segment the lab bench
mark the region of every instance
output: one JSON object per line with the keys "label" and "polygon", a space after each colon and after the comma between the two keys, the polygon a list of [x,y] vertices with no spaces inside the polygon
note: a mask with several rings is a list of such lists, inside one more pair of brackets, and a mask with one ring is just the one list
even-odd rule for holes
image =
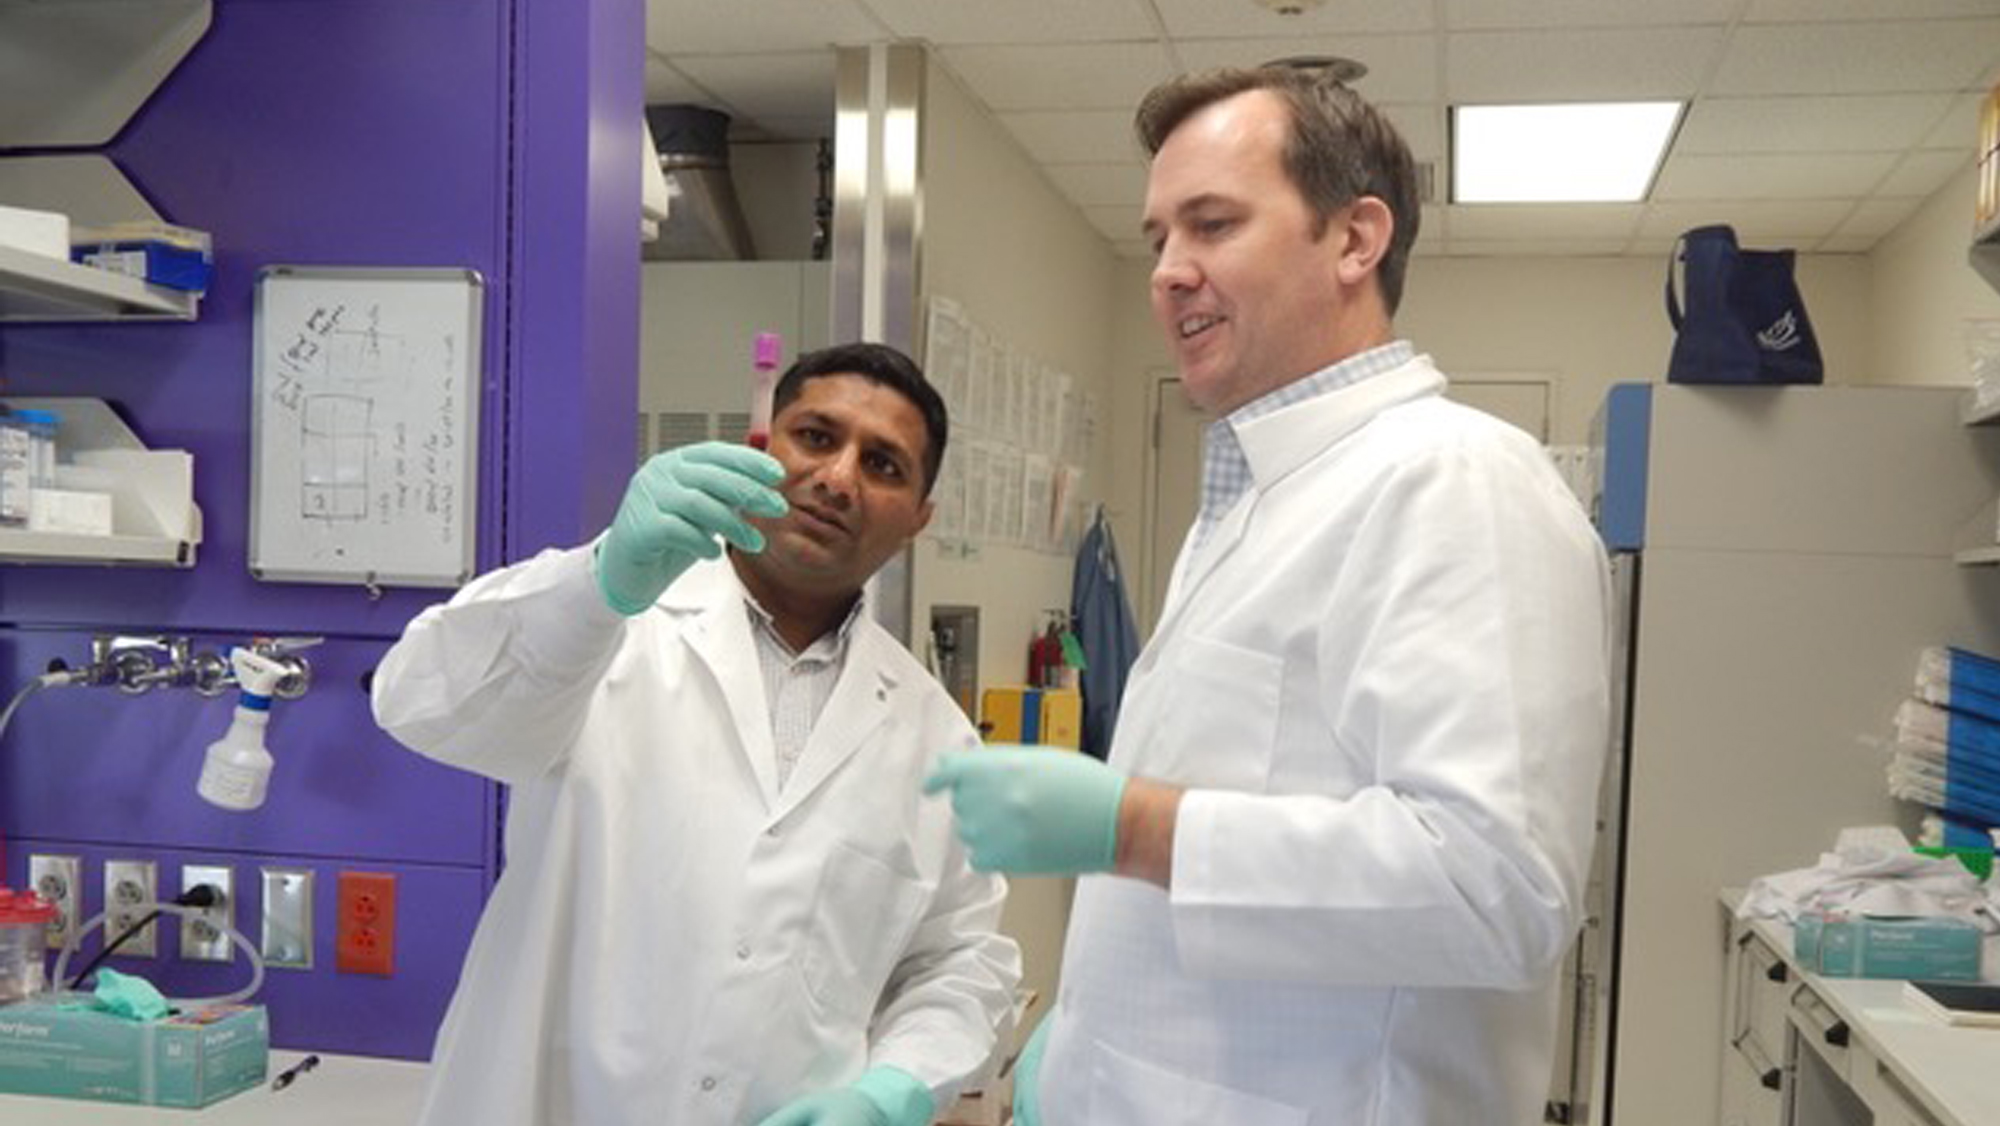
{"label": "lab bench", "polygon": [[[260,1086],[199,1110],[113,1104],[79,1100],[0,1094],[0,1121],[10,1126],[312,1126],[407,1126],[417,1120],[429,1065],[382,1058],[321,1054],[320,1063],[280,1091],[272,1091],[268,1080]],[[272,1078],[299,1063],[307,1053],[274,1049],[269,1060]]]}
{"label": "lab bench", "polygon": [[[1718,1120],[1722,1126],[1984,1126],[2000,1123],[2000,1029],[1951,1026],[1905,1004],[1902,980],[1830,978],[1803,971],[1792,954],[1791,926],[1771,919],[1739,920],[1733,912],[1743,893],[1733,890],[1722,895],[1727,946],[1721,1037],[1722,1077]],[[1991,939],[1986,954],[1990,968],[1995,953]]]}

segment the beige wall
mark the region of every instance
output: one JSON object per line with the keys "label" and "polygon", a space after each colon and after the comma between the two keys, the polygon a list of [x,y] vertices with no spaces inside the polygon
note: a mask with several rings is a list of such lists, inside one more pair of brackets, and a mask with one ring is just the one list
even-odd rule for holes
{"label": "beige wall", "polygon": [[[1610,383],[1662,379],[1673,338],[1661,295],[1666,262],[1629,258],[1423,258],[1412,261],[1406,295],[1397,319],[1397,331],[1434,357],[1449,376],[1531,375],[1552,380],[1551,441],[1556,444],[1586,443],[1590,422]],[[1135,558],[1148,538],[1144,520],[1150,500],[1151,387],[1158,374],[1171,374],[1172,362],[1147,306],[1148,262],[1120,261],[1114,283],[1113,409],[1106,412],[1113,459],[1106,499],[1130,567],[1143,578],[1169,562]],[[1863,256],[1823,255],[1801,257],[1797,276],[1825,356],[1830,383],[1872,382],[1870,267]]]}
{"label": "beige wall", "polygon": [[1970,162],[1913,216],[1881,242],[1871,254],[1870,298],[1875,320],[1870,362],[1881,383],[1962,384],[1969,382],[1963,323],[1970,317],[2000,317],[2000,295],[1968,265],[1967,251],[1971,233],[1975,179]]}
{"label": "beige wall", "polygon": [[[921,149],[923,200],[921,291],[956,300],[970,318],[1005,341],[1065,370],[1105,399],[1111,350],[1105,324],[1112,311],[1114,259],[1107,244],[1040,175],[1017,146],[934,62],[927,66]],[[934,604],[979,604],[981,685],[1018,684],[1025,680],[1027,645],[1041,608],[1068,606],[1072,563],[1068,556],[988,545],[971,559],[946,558],[932,540],[919,541],[914,572],[915,623],[925,629]],[[1038,1017],[1053,996],[1071,880],[1016,879],[1004,926],[1023,945],[1028,986],[1041,994]],[[1086,499],[1101,496],[1109,457],[1101,441],[1083,482]]]}

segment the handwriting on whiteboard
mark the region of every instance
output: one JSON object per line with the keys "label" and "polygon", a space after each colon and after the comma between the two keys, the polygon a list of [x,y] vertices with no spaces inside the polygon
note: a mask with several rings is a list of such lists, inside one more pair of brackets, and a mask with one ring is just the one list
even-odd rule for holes
{"label": "handwriting on whiteboard", "polygon": [[461,410],[460,342],[455,332],[442,330],[427,334],[387,327],[379,302],[315,304],[294,330],[273,341],[276,349],[265,389],[270,407],[293,420],[297,432],[298,518],[330,534],[341,524],[402,532],[448,544],[458,542],[462,461],[458,429]]}

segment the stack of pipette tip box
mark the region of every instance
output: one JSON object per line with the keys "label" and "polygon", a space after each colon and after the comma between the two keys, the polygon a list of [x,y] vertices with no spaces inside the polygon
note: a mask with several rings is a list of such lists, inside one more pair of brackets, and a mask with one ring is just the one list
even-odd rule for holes
{"label": "stack of pipette tip box", "polygon": [[1912,697],[1898,707],[1895,718],[1896,740],[1887,771],[1891,795],[1927,807],[1921,844],[1965,856],[1984,855],[1989,866],[2000,822],[2000,660],[1957,648],[1933,647],[1921,653]]}

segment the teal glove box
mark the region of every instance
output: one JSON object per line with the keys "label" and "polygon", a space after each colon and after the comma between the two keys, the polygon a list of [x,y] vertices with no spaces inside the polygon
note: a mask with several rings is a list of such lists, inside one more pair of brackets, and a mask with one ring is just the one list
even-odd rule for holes
{"label": "teal glove box", "polygon": [[1982,931],[1975,925],[1962,919],[1944,917],[1873,917],[1820,913],[1801,914],[1794,927],[1794,954],[1802,968],[1825,976],[1957,981],[1977,981],[1981,976]]}

